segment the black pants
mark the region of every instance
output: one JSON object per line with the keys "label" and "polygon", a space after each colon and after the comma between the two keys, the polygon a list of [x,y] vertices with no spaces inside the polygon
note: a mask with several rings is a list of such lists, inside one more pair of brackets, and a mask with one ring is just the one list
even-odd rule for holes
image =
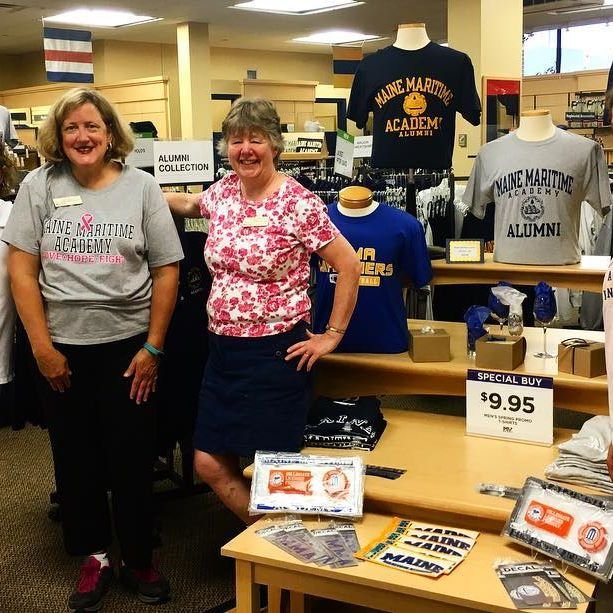
{"label": "black pants", "polygon": [[131,381],[122,375],[145,339],[145,334],[128,339],[104,344],[85,346],[55,344],[56,348],[66,356],[72,373],[71,388],[63,393],[56,393],[46,384],[48,424],[55,467],[56,483],[66,550],[72,555],[87,555],[108,547],[112,540],[108,493],[110,489],[113,519],[124,562],[135,569],[150,566],[152,547],[152,496],[155,417],[152,401],[138,405],[128,397]]}

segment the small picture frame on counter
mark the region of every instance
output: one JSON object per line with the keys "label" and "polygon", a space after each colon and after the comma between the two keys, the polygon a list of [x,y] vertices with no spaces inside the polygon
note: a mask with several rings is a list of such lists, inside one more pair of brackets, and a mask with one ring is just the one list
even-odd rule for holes
{"label": "small picture frame on counter", "polygon": [[484,257],[485,243],[484,239],[447,239],[446,244],[446,253],[445,251],[446,262],[450,264],[459,263],[484,263]]}

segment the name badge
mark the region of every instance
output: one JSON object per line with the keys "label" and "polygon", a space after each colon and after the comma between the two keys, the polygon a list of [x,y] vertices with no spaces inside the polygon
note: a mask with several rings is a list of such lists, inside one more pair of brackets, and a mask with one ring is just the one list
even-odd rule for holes
{"label": "name badge", "polygon": [[56,208],[63,207],[72,206],[76,205],[83,204],[82,198],[77,195],[75,196],[70,196],[57,198],[53,198],[53,201]]}
{"label": "name badge", "polygon": [[268,225],[268,221],[267,217],[261,216],[256,216],[254,217],[246,217],[242,223],[243,227],[265,227]]}

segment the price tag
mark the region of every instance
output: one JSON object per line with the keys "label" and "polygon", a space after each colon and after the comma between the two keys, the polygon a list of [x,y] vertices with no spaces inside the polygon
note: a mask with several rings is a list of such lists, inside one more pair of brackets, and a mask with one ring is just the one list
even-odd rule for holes
{"label": "price tag", "polygon": [[371,157],[372,153],[372,149],[373,137],[371,134],[366,136],[358,136],[354,137],[354,153],[353,155],[354,159],[367,157]]}
{"label": "price tag", "polygon": [[334,165],[334,173],[342,175],[347,177],[352,178],[353,174],[354,137],[346,132],[339,129],[337,133],[336,147]]}
{"label": "price tag", "polygon": [[477,370],[469,369],[467,373],[466,390],[466,424],[467,434],[486,436],[550,445],[553,443],[553,378],[508,372]]}

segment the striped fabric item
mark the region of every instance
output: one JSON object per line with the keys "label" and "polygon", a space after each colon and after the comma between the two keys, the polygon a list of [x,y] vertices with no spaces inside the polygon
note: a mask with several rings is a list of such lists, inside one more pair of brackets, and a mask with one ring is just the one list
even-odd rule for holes
{"label": "striped fabric item", "polygon": [[333,83],[334,87],[343,88],[350,88],[352,84],[354,75],[363,56],[362,48],[358,47],[332,46],[333,60]]}
{"label": "striped fabric item", "polygon": [[93,70],[92,33],[88,31],[44,27],[44,51],[47,80],[53,82],[91,83],[94,81]]}

